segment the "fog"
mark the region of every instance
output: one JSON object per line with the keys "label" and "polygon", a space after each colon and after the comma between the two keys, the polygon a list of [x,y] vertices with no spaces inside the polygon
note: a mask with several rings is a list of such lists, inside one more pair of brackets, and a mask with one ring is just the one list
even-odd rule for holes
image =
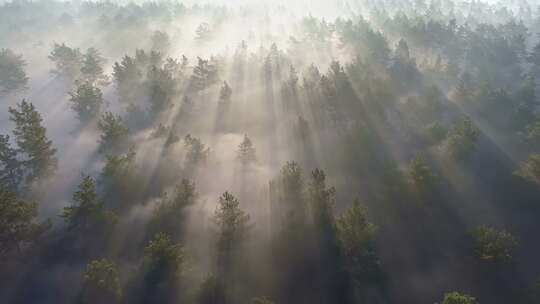
{"label": "fog", "polygon": [[537,240],[540,229],[540,119],[538,106],[540,78],[540,3],[525,0],[487,1],[442,0],[236,1],[40,1],[0,1],[0,291],[1,303],[389,303],[537,303],[540,298],[540,247]]}

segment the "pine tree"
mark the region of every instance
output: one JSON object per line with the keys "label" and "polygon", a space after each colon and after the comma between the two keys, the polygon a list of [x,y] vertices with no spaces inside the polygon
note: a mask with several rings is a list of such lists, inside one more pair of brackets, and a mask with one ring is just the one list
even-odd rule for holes
{"label": "pine tree", "polygon": [[377,228],[374,224],[370,223],[367,217],[367,209],[361,205],[356,199],[352,206],[342,215],[337,219],[336,226],[340,247],[342,253],[346,264],[347,270],[355,280],[362,282],[372,279],[379,273],[378,263],[379,263],[375,250],[375,235]]}
{"label": "pine tree", "polygon": [[93,260],[89,263],[87,265],[83,275],[83,280],[81,296],[81,303],[85,304],[96,303],[112,304],[121,302],[122,294],[122,290],[119,276],[119,272],[115,263],[105,259],[101,259],[97,260]]}
{"label": "pine tree", "polygon": [[167,298],[174,293],[174,290],[177,285],[179,279],[185,270],[186,262],[186,256],[183,249],[179,244],[175,244],[167,234],[163,233],[157,233],[154,237],[144,249],[144,255],[143,266],[145,287],[147,288],[144,295],[145,303],[158,301],[164,303]]}
{"label": "pine tree", "polygon": [[97,117],[99,115],[101,107],[104,103],[102,93],[100,89],[89,82],[85,82],[77,87],[76,91],[69,93],[70,95],[71,109],[77,113],[79,119],[82,123],[86,123]]}
{"label": "pine tree", "polygon": [[256,156],[256,150],[253,145],[251,140],[250,139],[247,135],[244,135],[244,138],[242,142],[238,147],[237,153],[237,157],[243,165],[247,165],[252,163],[256,161],[257,157]]}
{"label": "pine tree", "polygon": [[39,223],[36,222],[38,205],[34,202],[30,202],[17,197],[16,194],[0,186],[0,255],[8,254],[15,250],[20,253],[25,246],[34,242],[47,230],[51,227],[49,222]]}
{"label": "pine tree", "polygon": [[220,94],[219,101],[225,103],[229,103],[231,99],[232,94],[232,90],[226,81],[224,81],[222,86],[220,90]]}
{"label": "pine tree", "polygon": [[186,208],[187,208],[196,204],[198,198],[198,194],[195,189],[195,184],[184,178],[175,188],[172,197],[165,194],[153,212],[152,218],[150,219],[149,228],[152,234],[159,232],[167,233],[169,235],[174,239],[178,239],[182,237],[182,233],[186,223]]}
{"label": "pine tree", "polygon": [[0,187],[5,189],[16,193],[19,191],[23,177],[24,172],[23,169],[22,164],[17,158],[17,151],[13,148],[11,146],[9,142],[9,135],[0,135]]}
{"label": "pine tree", "polygon": [[508,232],[504,230],[498,230],[491,227],[481,226],[473,231],[474,245],[475,253],[480,260],[487,262],[493,262],[497,263],[502,262],[506,262],[512,259],[512,253],[518,243],[516,238]]}
{"label": "pine tree", "polygon": [[83,56],[78,48],[71,48],[65,45],[65,43],[60,44],[54,43],[53,49],[49,55],[49,59],[55,64],[55,68],[51,72],[56,75],[64,77],[69,80],[74,80],[78,78],[80,74],[83,60]]}
{"label": "pine tree", "polygon": [[98,124],[98,127],[101,132],[100,141],[100,148],[99,148],[101,152],[112,152],[124,149],[127,145],[128,141],[129,128],[125,127],[121,118],[121,117],[110,112],[106,112],[106,113],[102,115],[101,119]]}
{"label": "pine tree", "polygon": [[226,191],[219,199],[218,205],[215,211],[213,219],[214,223],[217,227],[217,238],[218,264],[221,269],[220,274],[224,280],[229,278],[226,277],[230,274],[231,269],[230,269],[233,259],[236,255],[247,235],[250,226],[249,223],[250,217],[240,207],[240,203],[233,195]]}
{"label": "pine tree", "polygon": [[190,81],[190,88],[196,92],[201,91],[214,84],[219,80],[217,67],[211,62],[198,57],[198,61],[197,66],[194,67],[192,75]]}
{"label": "pine tree", "polygon": [[448,151],[453,158],[457,160],[463,160],[469,156],[475,149],[476,145],[480,132],[477,127],[473,125],[472,121],[469,118],[465,118],[457,123],[454,127],[450,132],[448,138]]}
{"label": "pine tree", "polygon": [[409,165],[409,172],[408,172],[410,180],[416,191],[417,191],[421,194],[428,194],[433,190],[437,183],[437,179],[423,157],[418,155]]}
{"label": "pine tree", "polygon": [[17,108],[8,108],[11,115],[10,120],[14,122],[16,126],[13,132],[20,152],[24,153],[24,158],[22,162],[26,169],[29,171],[26,177],[27,182],[32,182],[53,173],[57,167],[56,150],[52,146],[52,141],[47,138],[46,133],[46,128],[42,126],[42,120],[41,116],[37,111],[32,103],[23,100],[17,106]]}
{"label": "pine tree", "polygon": [[107,62],[97,49],[93,48],[89,48],[84,56],[82,61],[81,74],[82,81],[90,83],[94,85],[104,85],[108,83],[109,79],[104,73],[103,65]]}
{"label": "pine tree", "polygon": [[540,154],[531,154],[520,166],[520,167],[515,174],[530,182],[540,185]]}
{"label": "pine tree", "polygon": [[185,145],[187,149],[186,157],[185,161],[187,166],[195,166],[203,163],[207,160],[210,150],[206,145],[202,143],[200,139],[192,136],[189,134],[184,138]]}
{"label": "pine tree", "polygon": [[65,219],[70,229],[81,231],[86,231],[105,228],[115,223],[116,219],[115,215],[105,209],[104,202],[98,198],[98,196],[94,179],[89,176],[84,176],[82,181],[78,187],[77,191],[73,195],[72,199],[73,203],[72,205],[64,208],[61,216]]}
{"label": "pine tree", "polygon": [[21,90],[26,88],[28,82],[28,78],[25,73],[24,68],[26,64],[21,55],[15,54],[12,50],[8,49],[0,49],[0,93],[9,93],[15,91]]}

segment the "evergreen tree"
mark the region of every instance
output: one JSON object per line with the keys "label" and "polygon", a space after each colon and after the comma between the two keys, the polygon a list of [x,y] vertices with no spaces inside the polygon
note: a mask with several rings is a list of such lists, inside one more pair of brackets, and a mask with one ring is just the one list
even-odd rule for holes
{"label": "evergreen tree", "polygon": [[60,44],[54,43],[53,49],[49,55],[49,59],[55,64],[55,68],[51,72],[56,75],[64,77],[69,80],[74,80],[78,78],[80,74],[83,63],[83,56],[78,48],[72,48],[65,45],[65,43]]}
{"label": "evergreen tree", "polygon": [[146,85],[148,88],[149,93],[150,111],[154,114],[158,114],[172,107],[172,98],[176,92],[176,83],[174,78],[172,74],[164,68],[158,68],[154,66],[149,71],[147,77]]}
{"label": "evergreen tree", "polygon": [[26,74],[24,69],[26,62],[22,59],[22,55],[15,54],[12,50],[2,48],[0,51],[0,93],[4,94],[20,90],[25,89],[28,83],[28,78]]}
{"label": "evergreen tree", "polygon": [[353,205],[342,215],[338,219],[336,225],[340,248],[345,260],[347,270],[356,281],[361,282],[367,282],[374,279],[379,273],[379,261],[376,253],[374,240],[377,227],[368,221],[366,208],[360,205],[359,201],[355,201]]}
{"label": "evergreen tree", "polygon": [[437,177],[433,173],[431,169],[428,165],[425,160],[422,156],[417,156],[409,165],[409,176],[410,180],[416,191],[417,191],[421,194],[428,194],[433,190],[437,183]]}
{"label": "evergreen tree", "polygon": [[247,135],[244,135],[244,138],[242,142],[238,147],[237,153],[237,157],[243,165],[247,165],[252,163],[256,161],[257,157],[256,156],[256,150],[254,147],[252,142]]}
{"label": "evergreen tree", "polygon": [[122,290],[119,276],[119,272],[115,263],[105,259],[100,259],[98,260],[93,260],[89,263],[87,265],[83,275],[83,284],[80,299],[82,304],[98,303],[109,304],[121,303],[122,295]]}
{"label": "evergreen tree", "polygon": [[7,255],[15,250],[20,254],[25,246],[35,243],[42,234],[50,228],[50,222],[38,223],[36,222],[38,208],[37,203],[24,200],[16,196],[16,194],[0,186],[0,255]]}
{"label": "evergreen tree", "polygon": [[497,230],[491,227],[481,226],[473,231],[474,245],[474,249],[477,256],[480,260],[488,262],[506,262],[512,259],[512,254],[518,243],[516,238],[508,232],[503,230]]}
{"label": "evergreen tree", "polygon": [[10,107],[9,112],[11,115],[10,120],[15,123],[15,128],[13,132],[20,152],[24,153],[24,158],[22,162],[24,166],[29,172],[27,172],[26,181],[30,183],[53,173],[57,167],[56,150],[52,146],[52,141],[47,138],[46,133],[46,128],[42,126],[42,120],[41,116],[32,103],[23,100],[14,108]]}
{"label": "evergreen tree", "polygon": [[480,132],[477,127],[473,125],[472,121],[468,117],[455,124],[454,128],[450,132],[448,136],[448,152],[454,159],[459,160],[463,160],[466,158],[475,150],[478,139]]}
{"label": "evergreen tree", "polygon": [[97,117],[99,115],[101,107],[104,103],[102,93],[100,89],[89,82],[85,82],[77,87],[76,91],[70,93],[71,109],[77,113],[79,119],[82,123],[86,123]]}
{"label": "evergreen tree", "polygon": [[237,243],[245,239],[249,226],[249,215],[240,209],[240,203],[233,195],[226,191],[219,199],[218,205],[214,214],[214,222],[218,229],[218,247],[223,250],[232,250]]}
{"label": "evergreen tree", "polygon": [[190,88],[195,92],[201,91],[214,84],[219,80],[217,67],[211,62],[198,57],[198,61],[197,65],[193,68],[193,73],[190,80]]}
{"label": "evergreen tree", "polygon": [[195,190],[195,184],[184,178],[175,188],[171,198],[166,193],[154,210],[149,225],[150,233],[153,234],[160,232],[166,233],[174,239],[178,239],[182,237],[182,233],[186,223],[184,222],[187,220],[186,213],[186,208],[195,205],[198,199],[198,194]]}
{"label": "evergreen tree", "polygon": [[222,86],[220,90],[220,96],[219,98],[220,102],[227,103],[229,103],[231,99],[232,94],[232,90],[226,81],[224,81]]}
{"label": "evergreen tree", "polygon": [[9,142],[9,135],[0,135],[0,187],[13,192],[17,193],[20,188],[24,173],[23,169],[22,164],[17,158],[17,151],[13,148],[11,146]]}
{"label": "evergreen tree", "polygon": [[225,192],[220,198],[213,217],[213,221],[217,228],[217,254],[218,256],[217,263],[219,271],[217,276],[222,280],[222,284],[227,284],[226,282],[232,279],[233,264],[235,263],[235,258],[239,257],[240,251],[244,241],[245,241],[250,227],[250,217],[240,207],[239,201],[229,192]]}
{"label": "evergreen tree", "polygon": [[179,244],[175,244],[167,234],[163,233],[157,233],[144,249],[144,257],[143,264],[145,291],[143,295],[143,302],[147,303],[156,301],[161,302],[166,302],[175,291],[178,281],[185,270],[186,262],[186,256],[182,248]]}
{"label": "evergreen tree", "polygon": [[93,48],[89,48],[86,53],[83,57],[82,61],[81,74],[81,81],[89,83],[95,85],[104,85],[108,83],[109,79],[104,73],[103,65],[107,62],[97,49]]}
{"label": "evergreen tree", "polygon": [[113,66],[113,76],[119,96],[121,101],[126,103],[131,102],[139,97],[140,93],[140,88],[143,78],[141,67],[140,59],[138,60],[127,55],[122,58],[120,63],[116,62]]}
{"label": "evergreen tree", "polygon": [[128,137],[129,133],[129,129],[125,127],[121,118],[119,115],[115,115],[111,112],[105,112],[102,116],[98,124],[98,127],[101,132],[100,139],[100,152],[110,152],[119,151],[123,150],[127,146],[129,139]]}
{"label": "evergreen tree", "polygon": [[72,201],[73,201],[72,205],[64,208],[61,216],[64,218],[70,229],[82,232],[99,229],[109,229],[116,221],[116,216],[105,209],[104,202],[98,198],[98,196],[94,179],[89,176],[84,176],[82,181],[78,187],[77,191],[73,194]]}
{"label": "evergreen tree", "polygon": [[201,140],[188,134],[184,139],[186,149],[187,149],[185,161],[187,167],[194,166],[205,163],[208,157],[210,150],[206,145],[201,142]]}
{"label": "evergreen tree", "polygon": [[517,170],[515,174],[521,177],[530,182],[540,185],[540,154],[531,154],[526,161],[521,164],[519,169]]}

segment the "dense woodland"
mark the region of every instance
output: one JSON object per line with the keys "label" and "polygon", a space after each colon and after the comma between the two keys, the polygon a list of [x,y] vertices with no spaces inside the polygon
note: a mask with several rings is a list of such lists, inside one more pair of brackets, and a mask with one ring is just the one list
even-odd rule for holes
{"label": "dense woodland", "polygon": [[127,303],[260,304],[436,303],[451,304],[540,303],[540,6],[535,0],[478,1],[448,0],[234,1],[147,2],[17,0],[0,3],[0,303]]}

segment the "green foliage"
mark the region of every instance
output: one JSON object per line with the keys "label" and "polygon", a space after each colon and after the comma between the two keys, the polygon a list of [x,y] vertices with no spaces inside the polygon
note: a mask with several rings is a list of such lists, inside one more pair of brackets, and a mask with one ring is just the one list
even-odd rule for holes
{"label": "green foliage", "polygon": [[151,232],[164,232],[174,237],[181,233],[185,224],[186,216],[185,212],[187,207],[195,205],[198,199],[198,194],[195,189],[195,184],[184,178],[175,188],[173,194],[170,198],[165,194],[161,201],[154,210],[149,224]]}
{"label": "green foliage", "polygon": [[97,260],[94,260],[87,264],[83,277],[83,289],[81,295],[81,303],[120,303],[122,296],[122,289],[119,277],[118,269],[114,263],[106,259],[101,259]]}
{"label": "green foliage", "polygon": [[337,220],[336,225],[343,252],[346,256],[353,257],[358,257],[365,256],[367,251],[371,250],[372,243],[377,229],[374,224],[369,222],[367,216],[367,208],[364,207],[356,200],[351,208],[350,208],[342,215]]}
{"label": "green foliage", "polygon": [[321,225],[323,229],[329,229],[333,224],[333,208],[335,204],[335,197],[336,191],[334,187],[327,188],[326,183],[326,177],[325,172],[319,169],[315,169],[311,174],[311,178],[308,189],[309,201],[313,219],[315,221],[315,225]]}
{"label": "green foliage", "polygon": [[216,65],[212,62],[198,57],[198,61],[197,65],[193,68],[193,73],[190,80],[190,89],[196,92],[201,91],[214,84],[219,81],[218,70]]}
{"label": "green foliage", "polygon": [[304,180],[302,170],[299,165],[295,162],[288,162],[281,170],[281,175],[280,182],[283,192],[283,200],[286,202],[295,203],[297,204],[303,202]]}
{"label": "green foliage", "polygon": [[96,191],[95,181],[89,176],[84,176],[82,181],[78,187],[77,191],[73,194],[72,201],[73,201],[72,205],[64,208],[61,216],[64,218],[70,229],[84,231],[106,228],[109,228],[116,223],[117,220],[114,214],[106,210],[103,201],[100,200]]}
{"label": "green foliage", "polygon": [[20,253],[25,246],[36,242],[41,235],[50,228],[50,222],[36,223],[38,203],[27,201],[17,197],[16,194],[0,186],[0,255],[4,255],[10,253],[15,249]]}
{"label": "green foliage", "polygon": [[474,245],[474,249],[477,256],[480,260],[488,262],[506,262],[512,259],[512,253],[518,242],[514,236],[505,230],[497,230],[491,227],[481,226],[473,231]]}
{"label": "green foliage", "polygon": [[233,250],[235,246],[245,239],[247,233],[250,225],[249,224],[250,216],[240,209],[239,202],[233,195],[226,191],[219,199],[218,205],[214,213],[213,220],[218,229],[218,248],[222,251],[228,251]]}
{"label": "green foliage", "polygon": [[420,155],[410,162],[408,172],[409,178],[416,191],[422,194],[427,194],[434,190],[438,182],[437,177],[433,173],[431,169],[426,162],[423,156]]}
{"label": "green foliage", "polygon": [[102,93],[100,89],[89,82],[85,82],[77,87],[76,91],[70,93],[70,98],[71,106],[72,110],[76,112],[80,121],[84,123],[88,122],[95,118],[99,115],[101,107],[104,103]]}
{"label": "green foliage", "polygon": [[115,115],[111,112],[105,112],[102,116],[98,124],[98,127],[101,132],[100,139],[100,152],[111,152],[120,151],[126,147],[129,141],[128,137],[129,133],[129,129],[124,126],[122,119],[119,115]]}
{"label": "green foliage", "polygon": [[121,177],[124,175],[129,174],[133,168],[133,164],[136,154],[134,150],[130,150],[127,154],[121,155],[108,155],[106,158],[106,163],[102,171],[102,176],[110,178]]}
{"label": "green foliage", "polygon": [[461,294],[457,292],[451,292],[446,294],[445,295],[442,304],[478,304],[477,300],[475,298],[465,294]]}
{"label": "green foliage", "polygon": [[0,187],[11,191],[16,192],[20,189],[23,176],[23,169],[22,164],[17,158],[17,151],[13,148],[11,146],[9,142],[9,135],[0,135]]}
{"label": "green foliage", "polygon": [[355,201],[352,207],[351,207],[336,220],[336,229],[341,251],[345,259],[349,272],[358,280],[364,280],[369,278],[369,275],[373,275],[378,269],[378,259],[375,252],[374,245],[374,240],[377,229],[375,225],[369,222],[367,216],[367,209],[360,204],[359,201]]}
{"label": "green foliage", "polygon": [[153,277],[158,280],[166,278],[178,278],[182,273],[186,258],[181,246],[178,244],[174,244],[170,237],[164,233],[157,233],[154,237],[144,249],[144,267],[148,275]]}
{"label": "green foliage", "polygon": [[517,175],[530,182],[540,185],[540,154],[531,154],[525,161],[521,163],[520,168],[514,173]]}
{"label": "green foliage", "polygon": [[106,60],[100,53],[97,49],[93,48],[89,48],[84,56],[82,60],[81,74],[81,80],[84,82],[89,83],[93,85],[104,85],[108,84],[109,79],[104,73],[103,67],[106,62]]}
{"label": "green foliage", "polygon": [[48,57],[55,64],[55,68],[51,72],[56,75],[65,77],[65,78],[73,80],[77,79],[80,74],[81,69],[83,62],[83,58],[82,54],[78,48],[71,48],[65,45],[65,43],[60,44],[54,43],[53,49]]}
{"label": "green foliage", "polygon": [[20,152],[24,153],[24,158],[22,162],[25,168],[29,170],[26,180],[30,183],[41,178],[47,177],[48,174],[52,174],[57,168],[56,150],[52,146],[52,141],[47,138],[46,133],[46,129],[42,125],[42,118],[35,108],[33,104],[23,100],[14,108],[10,107],[9,112],[11,115],[10,120],[15,123],[15,128],[13,132]]}
{"label": "green foliage", "polygon": [[256,150],[252,142],[248,136],[244,134],[244,138],[242,142],[238,147],[237,153],[237,157],[243,165],[247,165],[252,163],[256,161],[257,157],[256,156]]}
{"label": "green foliage", "polygon": [[158,114],[172,107],[172,98],[176,92],[176,80],[171,72],[164,68],[159,68],[154,66],[148,71],[146,85],[148,88],[149,93],[150,111],[154,114]]}
{"label": "green foliage", "polygon": [[186,150],[187,148],[185,161],[187,166],[196,166],[205,163],[208,157],[210,150],[202,143],[200,139],[192,136],[189,133],[184,139]]}
{"label": "green foliage", "polygon": [[120,63],[116,62],[113,66],[113,77],[115,81],[119,96],[121,101],[126,102],[131,102],[139,96],[137,95],[141,92],[138,89],[142,81],[142,72],[136,60],[132,57],[126,55],[122,59]]}
{"label": "green foliage", "polygon": [[11,50],[2,48],[0,51],[0,93],[4,94],[25,89],[28,83],[28,78],[26,75],[24,68],[26,64],[21,55],[16,54]]}
{"label": "green foliage", "polygon": [[475,150],[478,139],[480,132],[477,127],[473,125],[472,121],[468,117],[455,124],[454,128],[449,132],[448,139],[448,152],[453,159],[458,160],[464,160]]}

